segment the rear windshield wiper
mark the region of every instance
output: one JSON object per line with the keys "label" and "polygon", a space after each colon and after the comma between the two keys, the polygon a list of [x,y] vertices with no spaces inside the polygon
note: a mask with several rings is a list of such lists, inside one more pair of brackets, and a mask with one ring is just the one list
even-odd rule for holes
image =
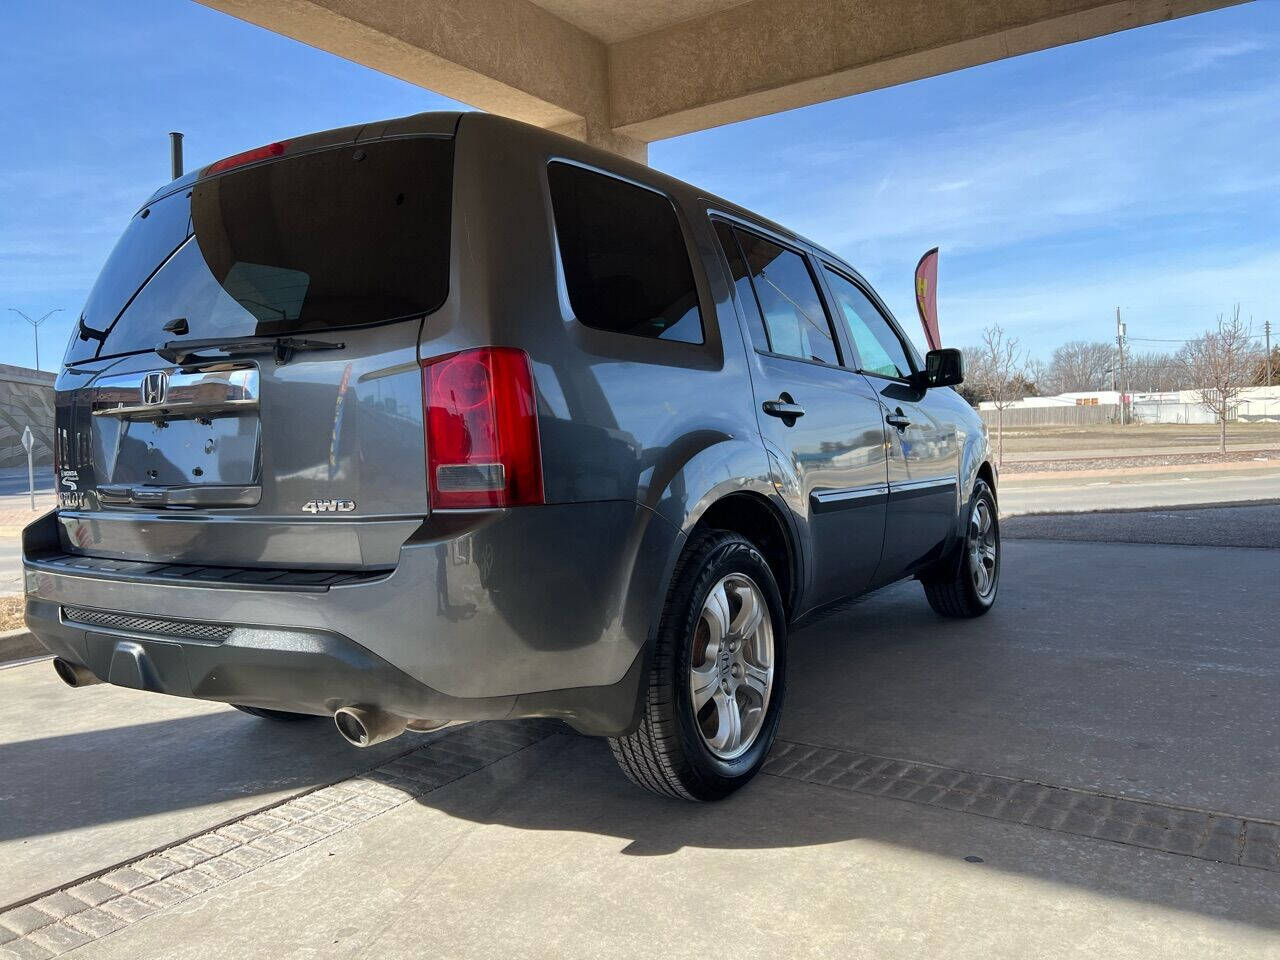
{"label": "rear windshield wiper", "polygon": [[108,331],[104,330],[99,330],[88,326],[85,322],[83,315],[78,319],[78,333],[80,340],[85,341],[92,339],[101,343],[105,341]]}
{"label": "rear windshield wiper", "polygon": [[[182,366],[229,357],[272,353],[278,366],[287,363],[295,352],[302,351],[343,349],[346,343],[287,337],[218,338],[186,341],[173,340],[158,346],[155,352],[164,359]],[[216,350],[221,356],[202,356],[200,351]]]}

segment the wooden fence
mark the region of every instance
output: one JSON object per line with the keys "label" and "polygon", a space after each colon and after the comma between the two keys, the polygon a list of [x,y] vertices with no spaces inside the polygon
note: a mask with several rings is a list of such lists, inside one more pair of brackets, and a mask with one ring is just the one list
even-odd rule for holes
{"label": "wooden fence", "polygon": [[[1118,404],[1102,404],[1089,406],[1081,405],[1009,408],[1003,412],[1003,425],[1007,428],[1067,425],[1078,426],[1118,422],[1120,417],[1120,408]],[[989,426],[996,426],[998,415],[997,410],[981,410],[980,415]]]}

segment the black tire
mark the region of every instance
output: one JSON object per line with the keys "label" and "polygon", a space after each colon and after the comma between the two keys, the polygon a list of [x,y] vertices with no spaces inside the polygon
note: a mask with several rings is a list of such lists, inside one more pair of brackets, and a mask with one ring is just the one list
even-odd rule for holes
{"label": "black tire", "polygon": [[[724,531],[706,531],[691,541],[678,563],[661,618],[646,689],[642,693],[642,718],[637,730],[628,736],[610,739],[611,750],[622,769],[634,783],[663,796],[698,801],[719,800],[746,784],[760,770],[775,739],[785,691],[786,667],[786,620],[780,593],[769,566],[757,548],[742,536]],[[690,680],[696,631],[710,591],[731,574],[746,575],[763,596],[772,628],[772,682],[757,732],[744,753],[726,761],[712,753],[700,731],[694,709]]]}
{"label": "black tire", "polygon": [[236,709],[257,718],[281,722],[291,722],[303,720],[315,719],[314,715],[289,712],[237,704],[230,704]]}
{"label": "black tire", "polygon": [[[935,574],[921,578],[927,600],[934,611],[943,616],[957,618],[972,618],[986,614],[994,604],[998,590],[1001,558],[998,515],[994,493],[986,482],[978,479],[965,513],[966,534],[953,556]],[[981,503],[990,515],[990,533],[994,543],[994,559],[988,590],[981,590],[970,563],[970,552],[974,545],[976,527],[973,518]]]}

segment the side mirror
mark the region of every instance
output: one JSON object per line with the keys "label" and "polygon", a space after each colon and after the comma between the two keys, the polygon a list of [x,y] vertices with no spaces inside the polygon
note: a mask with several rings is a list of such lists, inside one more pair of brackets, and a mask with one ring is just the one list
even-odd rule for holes
{"label": "side mirror", "polygon": [[954,348],[942,348],[928,351],[925,360],[924,387],[937,387],[958,385],[964,381],[964,364],[962,352]]}

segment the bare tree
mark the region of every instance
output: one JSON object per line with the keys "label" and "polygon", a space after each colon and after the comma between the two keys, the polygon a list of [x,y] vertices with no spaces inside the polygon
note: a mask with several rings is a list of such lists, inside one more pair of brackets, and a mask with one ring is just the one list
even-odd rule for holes
{"label": "bare tree", "polygon": [[1200,337],[1185,344],[1178,354],[1194,390],[1198,392],[1201,405],[1214,414],[1220,424],[1220,452],[1225,453],[1227,424],[1240,393],[1253,382],[1257,361],[1257,353],[1248,326],[1240,321],[1240,307],[1237,303],[1229,320],[1220,314],[1217,319],[1217,328],[1206,332]]}
{"label": "bare tree", "polygon": [[1040,359],[1027,359],[1023,374],[1029,388],[1025,396],[1048,396],[1061,391],[1056,388],[1056,382],[1049,366]]}
{"label": "bare tree", "polygon": [[966,381],[972,383],[978,396],[993,403],[997,414],[997,465],[1003,465],[1003,411],[1022,395],[1027,385],[1027,357],[1016,338],[1008,337],[1002,327],[995,325],[985,329],[981,346],[965,351]]}
{"label": "bare tree", "polygon": [[1176,390],[1188,386],[1186,369],[1177,356],[1173,354],[1154,351],[1127,355],[1126,364],[1132,390],[1139,393],[1160,392]]}
{"label": "bare tree", "polygon": [[1105,389],[1109,382],[1108,375],[1115,362],[1116,349],[1114,344],[1103,341],[1089,341],[1077,340],[1063,344],[1054,350],[1044,378],[1045,388],[1056,392],[1081,392]]}

